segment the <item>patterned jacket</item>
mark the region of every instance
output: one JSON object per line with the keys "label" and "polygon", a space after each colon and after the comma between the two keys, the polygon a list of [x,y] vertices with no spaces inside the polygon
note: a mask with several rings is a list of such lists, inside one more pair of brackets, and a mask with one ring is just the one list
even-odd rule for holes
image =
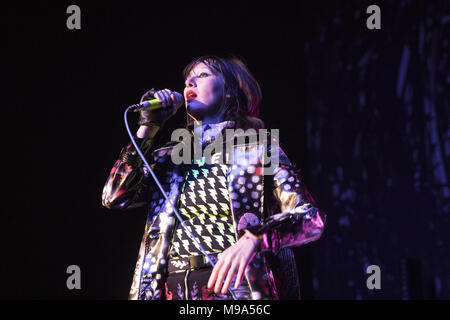
{"label": "patterned jacket", "polygon": [[[237,240],[247,230],[262,236],[261,248],[247,267],[245,275],[253,299],[300,299],[296,265],[291,247],[298,246],[317,240],[323,232],[326,215],[319,211],[314,201],[297,175],[291,162],[275,140],[269,135],[270,139],[261,139],[255,143],[246,142],[239,144],[233,143],[233,152],[231,158],[227,161],[229,198]],[[172,209],[160,192],[130,141],[120,152],[119,158],[114,165],[103,189],[102,200],[103,206],[114,209],[124,209],[145,206],[149,209],[130,292],[129,299],[151,300],[163,298],[168,256],[176,219]],[[170,156],[179,142],[171,142],[156,150],[152,149],[153,139],[135,139],[163,187],[170,200],[175,204],[181,190],[188,164],[174,164]],[[276,165],[271,163],[273,174],[268,176],[263,169],[268,167],[267,157],[277,153],[279,161]],[[232,138],[239,136],[239,131]]]}

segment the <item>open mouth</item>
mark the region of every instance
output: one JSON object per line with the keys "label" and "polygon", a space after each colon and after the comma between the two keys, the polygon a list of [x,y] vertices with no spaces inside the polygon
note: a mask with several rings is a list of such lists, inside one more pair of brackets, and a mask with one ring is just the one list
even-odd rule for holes
{"label": "open mouth", "polygon": [[193,91],[188,91],[186,94],[186,99],[187,101],[195,99],[197,96],[197,94]]}

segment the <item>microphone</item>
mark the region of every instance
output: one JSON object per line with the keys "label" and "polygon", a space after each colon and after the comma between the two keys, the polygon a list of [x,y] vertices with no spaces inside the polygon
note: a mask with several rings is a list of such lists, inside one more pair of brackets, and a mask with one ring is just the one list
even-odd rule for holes
{"label": "microphone", "polygon": [[162,108],[162,106],[161,102],[157,99],[153,99],[151,100],[147,100],[137,104],[132,105],[128,108],[130,111],[137,112],[143,109],[155,110],[161,108]]}
{"label": "microphone", "polygon": [[[149,111],[158,109],[163,107],[161,103],[158,99],[153,99],[151,100],[147,100],[140,103],[136,104],[133,105],[128,108],[130,111],[137,112],[144,109],[148,109]],[[172,91],[172,93],[175,97],[177,99],[181,101],[183,97],[181,94],[175,91]]]}

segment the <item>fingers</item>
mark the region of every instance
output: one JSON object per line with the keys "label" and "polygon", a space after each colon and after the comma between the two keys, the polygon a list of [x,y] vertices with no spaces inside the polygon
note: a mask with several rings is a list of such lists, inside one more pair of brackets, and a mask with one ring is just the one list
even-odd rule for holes
{"label": "fingers", "polygon": [[161,103],[163,107],[167,107],[173,104],[170,102],[172,102],[170,96],[169,98],[170,92],[168,89],[164,89],[164,90],[157,91],[155,94],[155,98],[157,98]]}
{"label": "fingers", "polygon": [[174,102],[174,106],[177,108],[178,108],[182,105],[184,100],[182,95],[180,93],[173,91],[171,94],[171,96]]}
{"label": "fingers", "polygon": [[244,272],[246,267],[246,264],[241,264],[240,266],[239,264],[239,269],[236,278],[234,289],[237,289],[240,285],[242,281],[244,276]]}
{"label": "fingers", "polygon": [[228,271],[226,279],[223,285],[221,293],[225,295],[231,282],[233,278],[236,273],[237,265],[237,263],[233,263],[231,267]]}
{"label": "fingers", "polygon": [[183,101],[183,96],[180,94],[174,91],[172,91],[168,89],[164,89],[164,90],[157,91],[155,94],[155,98],[157,98],[161,103],[163,107],[168,107],[173,106],[177,108],[181,106]]}
{"label": "fingers", "polygon": [[236,281],[235,279],[234,289],[238,288],[242,282],[245,274],[245,269],[254,257],[256,248],[255,240],[248,236],[243,236],[239,241],[223,252],[222,255],[212,271],[207,286],[210,290],[214,285],[214,292],[219,293],[226,294],[227,290],[236,274]]}
{"label": "fingers", "polygon": [[218,273],[217,279],[215,285],[214,292],[216,293],[220,292],[222,285],[226,275],[227,275],[230,264],[230,262],[225,262],[221,267],[219,272]]}
{"label": "fingers", "polygon": [[166,89],[160,90],[155,92],[153,89],[144,94],[141,99],[141,103],[146,100],[150,100],[153,97],[161,102],[162,107],[164,107],[164,108],[173,106],[174,107],[173,113],[177,113],[176,112],[180,106],[181,107],[184,101],[183,97],[180,93]]}
{"label": "fingers", "polygon": [[223,264],[223,259],[219,259],[215,266],[214,267],[209,279],[207,286],[209,289],[212,288],[213,284],[216,282],[218,273],[219,272],[221,267]]}
{"label": "fingers", "polygon": [[209,280],[207,287],[210,288],[214,285],[214,292],[217,293],[221,292],[222,294],[226,294],[232,280],[239,266],[239,260],[234,258],[233,259],[233,255],[229,256],[229,255],[224,254],[214,267]]}

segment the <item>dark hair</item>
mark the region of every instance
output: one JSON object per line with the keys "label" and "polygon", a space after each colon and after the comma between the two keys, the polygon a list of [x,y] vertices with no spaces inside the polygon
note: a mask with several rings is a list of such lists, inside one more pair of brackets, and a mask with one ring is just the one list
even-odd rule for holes
{"label": "dark hair", "polygon": [[[203,63],[209,67],[212,71],[222,74],[225,82],[225,94],[230,94],[230,99],[227,99],[223,108],[225,108],[225,120],[234,120],[236,128],[253,128],[257,129],[264,128],[264,122],[259,117],[260,105],[262,98],[261,90],[259,84],[251,74],[242,59],[235,57],[225,59],[212,55],[207,55],[196,59],[187,64],[183,71],[183,77],[185,80],[193,68],[199,63]],[[192,120],[188,116],[188,122]]]}

